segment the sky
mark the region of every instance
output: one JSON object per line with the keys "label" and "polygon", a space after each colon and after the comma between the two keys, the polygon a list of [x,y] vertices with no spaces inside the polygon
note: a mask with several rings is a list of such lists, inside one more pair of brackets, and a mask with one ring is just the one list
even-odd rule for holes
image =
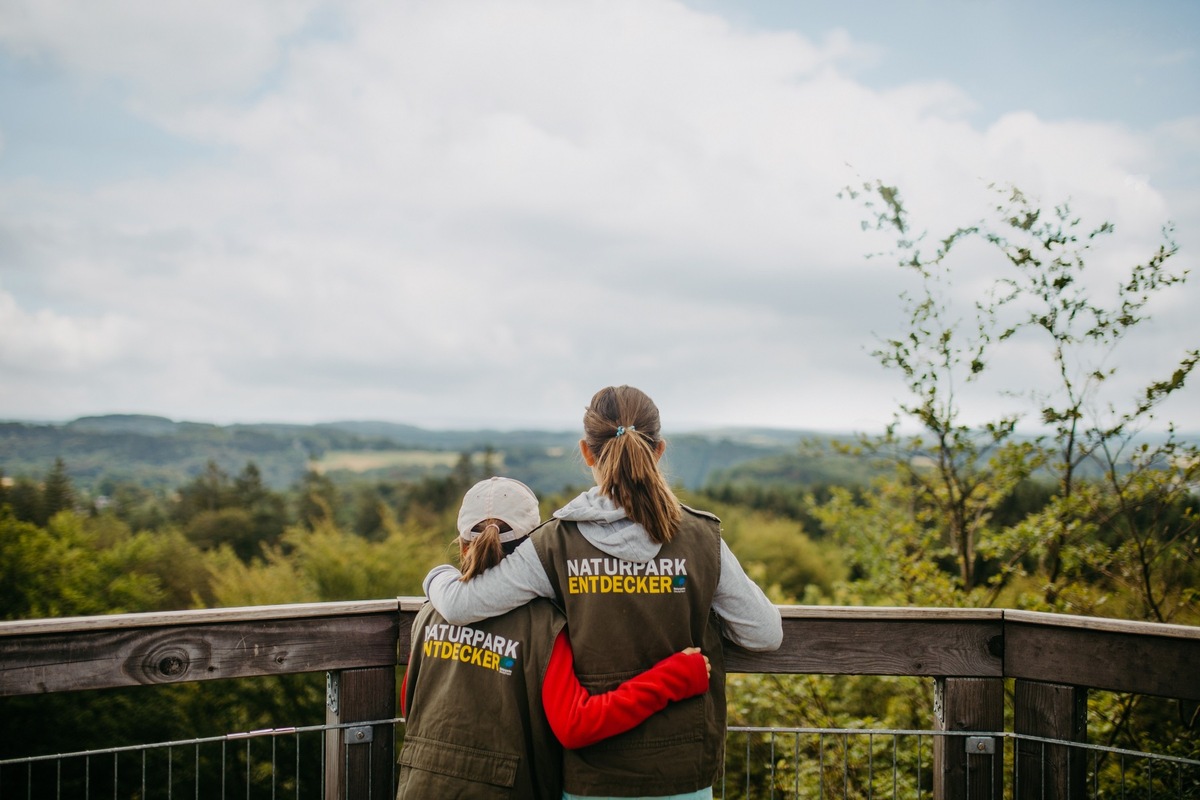
{"label": "sky", "polygon": [[[1169,266],[1194,272],[1200,245],[1200,5],[1191,0],[935,0],[847,2],[743,0],[413,0],[395,3],[307,0],[0,0],[0,419],[53,421],[104,413],[142,413],[215,423],[386,420],[434,428],[571,429],[594,391],[611,383],[639,386],[659,403],[665,431],[727,426],[875,432],[908,400],[903,378],[871,356],[881,341],[905,330],[901,295],[916,286],[894,260],[866,257],[888,244],[860,227],[863,210],[839,192],[875,180],[899,187],[915,228],[940,237],[983,216],[995,199],[987,186],[1013,184],[1048,209],[1065,202],[1093,227],[1108,220],[1116,229],[1087,255],[1089,290],[1104,299],[1127,269],[1151,256],[1170,223],[1179,249]],[[1147,383],[1168,376],[1188,350],[1200,347],[1200,274],[1151,303],[1149,320],[1097,366],[1116,370],[1096,405],[1122,407]],[[986,378],[956,393],[965,424],[1031,410],[1057,384],[1045,342],[1019,338],[997,349]],[[967,308],[1000,272],[983,253],[969,253],[948,295]],[[1200,432],[1200,393],[1194,379],[1159,410],[1155,423]]]}

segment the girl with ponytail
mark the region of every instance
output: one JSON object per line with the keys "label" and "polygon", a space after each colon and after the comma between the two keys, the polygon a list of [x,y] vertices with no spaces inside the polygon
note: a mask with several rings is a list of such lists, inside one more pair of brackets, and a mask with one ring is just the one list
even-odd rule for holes
{"label": "girl with ponytail", "polygon": [[584,415],[584,437],[579,445],[585,462],[592,469],[600,493],[626,512],[630,520],[640,524],[650,538],[660,544],[670,541],[679,525],[682,514],[681,507],[657,464],[667,445],[661,437],[658,409],[647,395],[631,387],[607,387],[595,394]]}
{"label": "girl with ponytail", "polygon": [[477,537],[470,541],[460,538],[462,582],[468,581],[498,564],[506,554],[500,539],[501,532],[511,531],[511,527],[499,519],[490,518],[472,527],[472,532],[478,533]]}
{"label": "girl with ponytail", "polygon": [[434,567],[423,584],[432,605],[452,623],[466,624],[507,612],[537,597],[553,598],[566,614],[579,682],[592,693],[614,689],[621,679],[685,647],[699,647],[711,660],[712,678],[706,694],[670,705],[629,731],[596,746],[564,751],[563,798],[635,797],[698,800],[709,798],[724,761],[725,707],[721,637],[752,651],[776,650],[782,642],[781,614],[746,574],[721,537],[718,518],[680,504],[658,465],[666,449],[657,407],[646,394],[631,386],[612,386],[595,393],[585,412],[579,449],[597,484],[557,511],[496,567],[466,582],[452,566]]}

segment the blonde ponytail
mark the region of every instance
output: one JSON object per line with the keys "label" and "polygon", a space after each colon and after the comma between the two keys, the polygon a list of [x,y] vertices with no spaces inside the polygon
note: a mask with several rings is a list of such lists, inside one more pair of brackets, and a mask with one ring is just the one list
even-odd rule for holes
{"label": "blonde ponytail", "polygon": [[483,527],[482,532],[468,543],[462,557],[461,581],[466,582],[497,565],[505,556],[500,538],[502,521],[495,519],[489,519],[480,523]]}

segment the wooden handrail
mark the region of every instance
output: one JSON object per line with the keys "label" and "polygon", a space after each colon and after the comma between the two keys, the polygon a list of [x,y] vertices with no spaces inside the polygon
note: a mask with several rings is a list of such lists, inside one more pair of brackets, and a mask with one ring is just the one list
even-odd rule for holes
{"label": "wooden handrail", "polygon": [[[997,609],[814,606],[783,606],[784,645],[773,653],[750,653],[730,645],[726,658],[731,672],[1024,678],[1108,690],[1200,700],[1200,627]],[[0,696],[401,664],[407,659],[409,626],[423,599],[408,597],[382,600],[207,609],[0,622]]]}
{"label": "wooden handrail", "polygon": [[[1003,728],[1004,678],[1015,678],[1014,721],[1016,732],[1069,740],[1086,738],[1080,722],[1088,688],[1200,700],[1200,627],[997,609],[782,606],[784,641],[778,651],[755,654],[727,644],[724,658],[730,672],[923,676],[936,679],[938,717],[933,727],[940,730],[997,731]],[[326,722],[340,723],[389,718],[395,714],[395,671],[408,657],[411,624],[424,599],[406,597],[382,600],[194,610],[0,622],[0,696],[326,671],[331,693]],[[326,796],[356,796],[391,797],[386,770],[392,742],[389,728],[366,750],[351,747],[343,758],[342,730],[331,731],[326,738]],[[940,737],[935,742],[935,798],[1002,797],[1000,775]],[[1077,797],[1082,785],[1079,759],[1064,748],[1051,748],[1034,758],[1018,752],[1021,781],[1056,796]]]}
{"label": "wooden handrail", "polygon": [[[0,644],[6,636],[48,633],[62,633],[130,628],[142,628],[260,620],[295,619],[377,613],[381,612],[392,613],[403,609],[400,599],[271,605],[227,608],[216,608],[37,619],[0,622]],[[420,599],[412,599],[418,608],[421,603]]]}

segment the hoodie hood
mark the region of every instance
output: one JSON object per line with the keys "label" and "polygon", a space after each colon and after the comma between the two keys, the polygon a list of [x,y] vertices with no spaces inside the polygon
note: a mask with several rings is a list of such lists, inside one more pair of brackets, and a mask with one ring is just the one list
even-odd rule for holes
{"label": "hoodie hood", "polygon": [[599,487],[593,487],[588,491],[579,495],[564,507],[552,513],[555,518],[576,522],[581,534],[592,544],[607,555],[635,563],[643,563],[657,557],[662,545],[652,540],[641,525],[628,518],[624,509],[615,505],[611,499],[600,493]]}

